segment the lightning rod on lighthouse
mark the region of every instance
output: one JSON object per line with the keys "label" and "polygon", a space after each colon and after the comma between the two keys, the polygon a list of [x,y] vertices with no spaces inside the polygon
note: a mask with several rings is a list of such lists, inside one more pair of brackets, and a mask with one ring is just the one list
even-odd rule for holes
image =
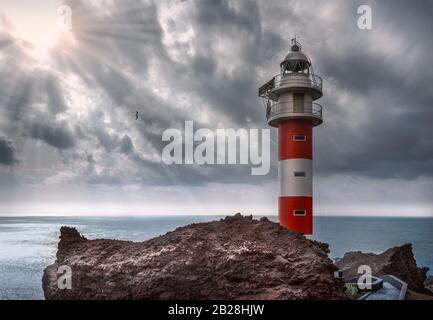
{"label": "lightning rod on lighthouse", "polygon": [[322,79],[314,74],[311,61],[303,51],[300,44],[295,37],[292,41],[291,50],[280,64],[281,73],[277,75],[260,87],[258,93],[264,99],[268,124],[273,127],[278,128],[278,154],[279,164],[278,171],[280,186],[280,193],[278,201],[278,209],[279,223],[286,228],[307,234],[313,234],[313,190],[312,185],[313,163],[313,127],[322,124],[322,106],[314,101],[322,97]]}

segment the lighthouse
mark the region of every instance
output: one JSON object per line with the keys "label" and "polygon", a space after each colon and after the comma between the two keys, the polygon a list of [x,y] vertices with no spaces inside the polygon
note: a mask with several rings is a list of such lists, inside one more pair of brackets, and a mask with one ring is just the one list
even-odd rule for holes
{"label": "lighthouse", "polygon": [[260,87],[258,93],[264,100],[266,111],[266,117],[269,125],[278,129],[278,157],[279,161],[278,172],[280,187],[278,206],[279,223],[286,228],[308,235],[313,234],[313,190],[312,186],[313,162],[313,128],[323,123],[322,112],[322,106],[315,101],[322,97],[322,79],[314,74],[312,64],[307,55],[303,53],[301,45],[296,38],[292,40],[290,51],[280,64],[281,73],[277,75]]}

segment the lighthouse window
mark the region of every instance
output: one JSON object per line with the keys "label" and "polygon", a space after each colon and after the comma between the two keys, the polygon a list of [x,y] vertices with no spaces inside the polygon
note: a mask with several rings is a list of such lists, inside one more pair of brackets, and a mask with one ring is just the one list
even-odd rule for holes
{"label": "lighthouse window", "polygon": [[306,141],[306,136],[304,135],[293,135],[293,141]]}
{"label": "lighthouse window", "polygon": [[306,173],[304,172],[294,172],[294,176],[297,177],[305,177],[306,175]]}
{"label": "lighthouse window", "polygon": [[296,216],[306,216],[306,210],[299,210],[295,209],[294,211],[293,209],[293,215]]}

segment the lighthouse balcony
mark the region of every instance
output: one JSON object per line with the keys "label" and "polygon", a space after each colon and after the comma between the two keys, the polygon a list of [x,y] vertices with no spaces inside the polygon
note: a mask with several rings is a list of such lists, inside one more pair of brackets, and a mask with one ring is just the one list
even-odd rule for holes
{"label": "lighthouse balcony", "polygon": [[281,93],[291,91],[295,91],[299,90],[304,92],[307,91],[311,92],[313,100],[317,100],[323,95],[322,88],[323,83],[322,79],[318,76],[314,74],[310,73],[296,72],[290,72],[277,75],[261,87],[259,89],[259,96],[273,100],[277,101]]}
{"label": "lighthouse balcony", "polygon": [[322,114],[322,107],[319,103],[311,102],[288,101],[273,103],[269,100],[267,107],[266,114],[269,125],[274,127],[278,127],[278,123],[283,120],[292,119],[303,119],[312,121],[314,126],[320,125],[323,121]]}

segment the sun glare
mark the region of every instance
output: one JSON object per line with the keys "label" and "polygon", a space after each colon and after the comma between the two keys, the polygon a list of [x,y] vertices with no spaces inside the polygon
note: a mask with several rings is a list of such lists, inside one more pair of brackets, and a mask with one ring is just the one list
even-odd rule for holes
{"label": "sun glare", "polygon": [[4,29],[15,38],[26,43],[26,47],[31,51],[38,53],[43,53],[48,51],[55,46],[61,32],[58,26],[58,15],[57,11],[59,0],[46,0],[39,2],[16,0],[1,0],[2,4],[0,8],[0,12],[4,19],[3,26],[0,20],[0,29]]}
{"label": "sun glare", "polygon": [[47,51],[54,47],[59,37],[59,33],[60,33],[57,29],[53,28],[46,28],[48,29],[41,28],[33,29],[25,29],[15,33],[15,37],[27,42],[38,51]]}

